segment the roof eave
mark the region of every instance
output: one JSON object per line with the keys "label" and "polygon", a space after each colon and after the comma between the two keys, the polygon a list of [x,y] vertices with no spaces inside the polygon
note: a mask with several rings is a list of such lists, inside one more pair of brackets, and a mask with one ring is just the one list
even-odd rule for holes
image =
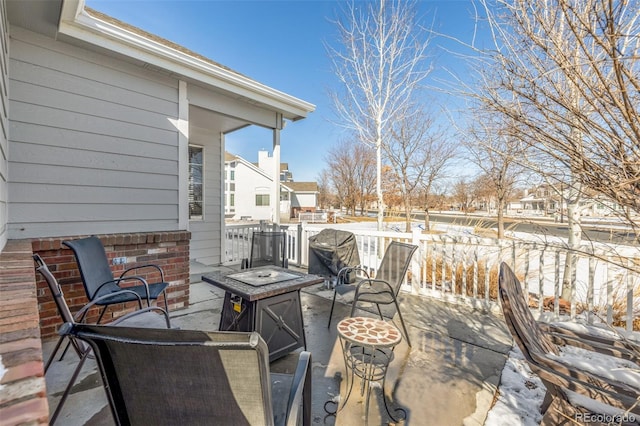
{"label": "roof eave", "polygon": [[168,71],[222,90],[282,113],[284,118],[294,121],[302,119],[315,110],[315,105],[274,89],[242,75],[198,58],[117,26],[112,23],[98,19],[84,11],[84,0],[63,0],[62,10],[58,27],[60,33],[145,62]]}

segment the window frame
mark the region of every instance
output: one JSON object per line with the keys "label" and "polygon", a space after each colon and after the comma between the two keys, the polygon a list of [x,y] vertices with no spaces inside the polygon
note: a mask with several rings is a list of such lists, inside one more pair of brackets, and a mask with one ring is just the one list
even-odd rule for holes
{"label": "window frame", "polygon": [[[194,144],[188,144],[189,151],[188,164],[188,209],[189,221],[205,221],[205,146]],[[198,164],[201,169],[200,178],[200,182],[196,183],[192,182],[193,177],[192,170],[192,166],[198,163],[192,163],[191,148],[199,149],[201,154],[201,162]],[[200,215],[192,215],[192,204],[196,203],[193,190],[193,184],[199,184],[201,189],[200,192]]]}

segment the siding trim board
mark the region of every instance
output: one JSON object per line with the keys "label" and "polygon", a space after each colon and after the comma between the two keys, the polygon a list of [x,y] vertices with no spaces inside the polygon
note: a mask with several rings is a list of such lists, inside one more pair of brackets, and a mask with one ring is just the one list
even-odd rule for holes
{"label": "siding trim board", "polygon": [[59,27],[59,32],[68,36],[124,54],[168,71],[225,91],[236,97],[249,99],[263,104],[266,108],[281,112],[285,118],[295,121],[306,117],[307,114],[315,109],[314,105],[269,87],[217,64],[183,48],[173,45],[169,42],[94,11],[89,12],[84,10],[82,0],[65,0],[63,4]]}

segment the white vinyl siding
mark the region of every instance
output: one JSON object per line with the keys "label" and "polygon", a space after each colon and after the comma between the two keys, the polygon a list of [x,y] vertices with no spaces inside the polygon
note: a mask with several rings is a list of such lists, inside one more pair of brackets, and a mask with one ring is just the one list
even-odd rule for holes
{"label": "white vinyl siding", "polygon": [[8,122],[8,72],[9,50],[9,42],[6,3],[7,2],[0,2],[0,252],[4,247],[7,241],[8,205],[8,131],[9,127]]}
{"label": "white vinyl siding", "polygon": [[12,28],[12,41],[9,73],[11,85],[9,117],[11,121],[9,164],[9,238],[23,238],[80,234],[161,231],[178,230],[178,131],[175,126],[178,114],[178,81],[150,70],[90,51],[53,40],[19,28]]}

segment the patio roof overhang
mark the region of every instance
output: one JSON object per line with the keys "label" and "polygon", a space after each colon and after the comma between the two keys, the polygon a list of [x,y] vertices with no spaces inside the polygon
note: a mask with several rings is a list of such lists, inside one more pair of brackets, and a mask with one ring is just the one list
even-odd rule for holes
{"label": "patio roof overhang", "polygon": [[[280,114],[284,119],[295,121],[302,119],[315,110],[315,105],[267,86],[213,61],[174,43],[129,25],[96,11],[85,9],[84,0],[32,1],[26,2],[11,0],[8,9],[10,23],[72,43],[87,46],[102,51],[106,50],[124,56],[141,65],[207,88],[258,107]],[[275,123],[273,128],[280,128],[281,123]]]}

